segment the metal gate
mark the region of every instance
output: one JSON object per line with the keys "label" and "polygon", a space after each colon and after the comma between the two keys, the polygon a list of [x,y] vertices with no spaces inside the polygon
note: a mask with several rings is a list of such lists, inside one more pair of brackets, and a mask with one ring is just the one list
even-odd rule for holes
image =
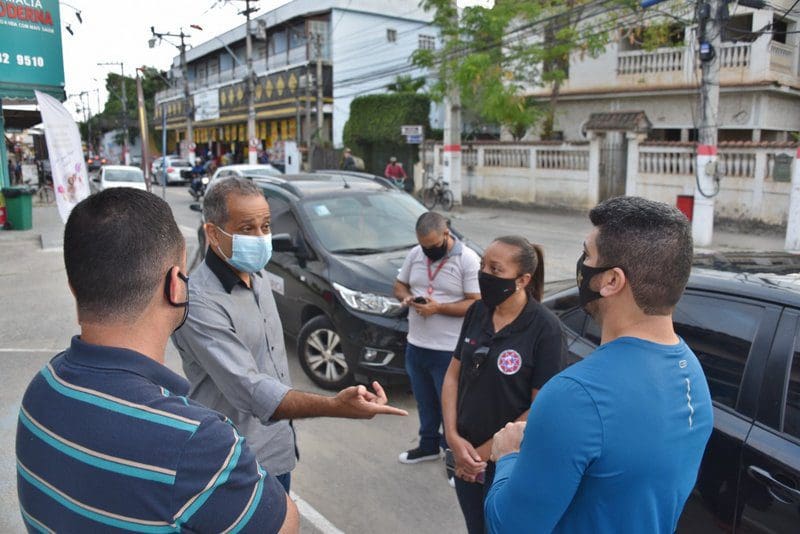
{"label": "metal gate", "polygon": [[604,138],[600,150],[599,185],[599,200],[602,201],[613,197],[625,195],[627,167],[627,140],[624,132],[612,131],[604,132]]}

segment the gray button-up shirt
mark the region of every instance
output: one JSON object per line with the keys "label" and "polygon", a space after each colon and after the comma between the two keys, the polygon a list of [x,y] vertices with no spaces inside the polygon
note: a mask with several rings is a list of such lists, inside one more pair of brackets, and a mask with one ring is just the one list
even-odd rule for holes
{"label": "gray button-up shirt", "polygon": [[291,387],[282,327],[269,283],[260,273],[251,276],[251,289],[247,287],[213,251],[209,250],[203,263],[192,273],[189,285],[189,303],[187,320],[183,326],[173,334],[172,338],[182,358],[184,371],[191,385],[189,396],[198,402],[229,417],[244,436],[260,464],[270,473],[277,476],[290,472],[296,465],[295,435],[289,420],[271,421],[272,415]]}

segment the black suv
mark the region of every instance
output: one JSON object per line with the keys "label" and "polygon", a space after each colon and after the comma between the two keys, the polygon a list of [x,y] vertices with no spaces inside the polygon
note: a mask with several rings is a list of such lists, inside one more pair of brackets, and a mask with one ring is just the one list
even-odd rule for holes
{"label": "black suv", "polygon": [[[388,383],[406,382],[404,356],[407,332],[407,312],[393,296],[393,284],[408,251],[417,244],[415,226],[417,218],[427,210],[413,197],[379,181],[349,174],[316,172],[312,174],[286,175],[279,177],[252,177],[253,182],[261,188],[270,205],[274,254],[266,268],[285,332],[297,340],[297,352],[302,368],[315,383],[326,389],[336,390],[355,381],[364,383],[375,378]],[[205,237],[201,227],[198,233],[201,251],[205,250]],[[466,241],[469,246],[480,252],[474,243]],[[199,203],[191,208],[199,211]]]}
{"label": "black suv", "polygon": [[[714,410],[714,429],[703,459],[696,486],[685,508],[679,524],[678,532],[800,532],[800,257],[776,254],[735,258],[719,256],[698,257],[685,293],[674,312],[675,329],[699,357],[709,384]],[[600,327],[579,307],[577,291],[574,287],[551,294],[544,302],[560,317],[565,328],[571,361],[575,362],[591,353],[600,342]]]}

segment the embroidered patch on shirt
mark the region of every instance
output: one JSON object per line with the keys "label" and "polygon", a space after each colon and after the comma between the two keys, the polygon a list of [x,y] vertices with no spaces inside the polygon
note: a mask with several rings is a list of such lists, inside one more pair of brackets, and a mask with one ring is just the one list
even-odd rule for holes
{"label": "embroidered patch on shirt", "polygon": [[505,375],[511,375],[515,374],[520,370],[522,363],[522,359],[519,353],[514,350],[505,350],[499,356],[497,362],[498,369]]}

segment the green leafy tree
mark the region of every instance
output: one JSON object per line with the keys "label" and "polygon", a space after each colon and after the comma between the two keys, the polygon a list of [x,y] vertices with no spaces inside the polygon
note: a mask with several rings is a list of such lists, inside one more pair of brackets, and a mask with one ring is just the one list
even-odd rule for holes
{"label": "green leafy tree", "polygon": [[[652,16],[639,9],[637,0],[543,0],[537,1],[497,0],[492,8],[477,6],[465,8],[459,15],[452,0],[421,0],[422,8],[433,12],[433,23],[441,29],[442,45],[438,50],[418,50],[412,56],[412,63],[438,73],[438,81],[432,86],[431,97],[440,101],[452,87],[459,89],[463,108],[471,110],[483,121],[503,125],[518,139],[535,123],[540,122],[542,138],[550,138],[553,134],[556,107],[562,86],[569,76],[570,57],[599,56],[613,40],[624,37],[634,28],[643,28],[645,19]],[[546,104],[535,101],[527,96],[534,87],[549,87],[550,97]],[[646,37],[650,46],[664,40],[670,34],[660,29],[646,32]]]}
{"label": "green leafy tree", "polygon": [[415,145],[408,145],[401,134],[401,125],[422,125],[426,133],[430,131],[429,118],[431,99],[426,95],[417,93],[401,92],[397,93],[367,95],[358,97],[353,100],[350,107],[350,115],[343,131],[343,138],[345,145],[353,149],[354,153],[364,159],[367,170],[382,175],[385,164],[390,156],[395,156],[412,164],[417,160],[418,152]]}
{"label": "green leafy tree", "polygon": [[421,77],[414,78],[414,77],[406,75],[400,75],[396,77],[395,81],[387,85],[387,90],[396,93],[405,93],[414,94],[420,92],[420,90],[424,88],[426,82],[425,78]]}

